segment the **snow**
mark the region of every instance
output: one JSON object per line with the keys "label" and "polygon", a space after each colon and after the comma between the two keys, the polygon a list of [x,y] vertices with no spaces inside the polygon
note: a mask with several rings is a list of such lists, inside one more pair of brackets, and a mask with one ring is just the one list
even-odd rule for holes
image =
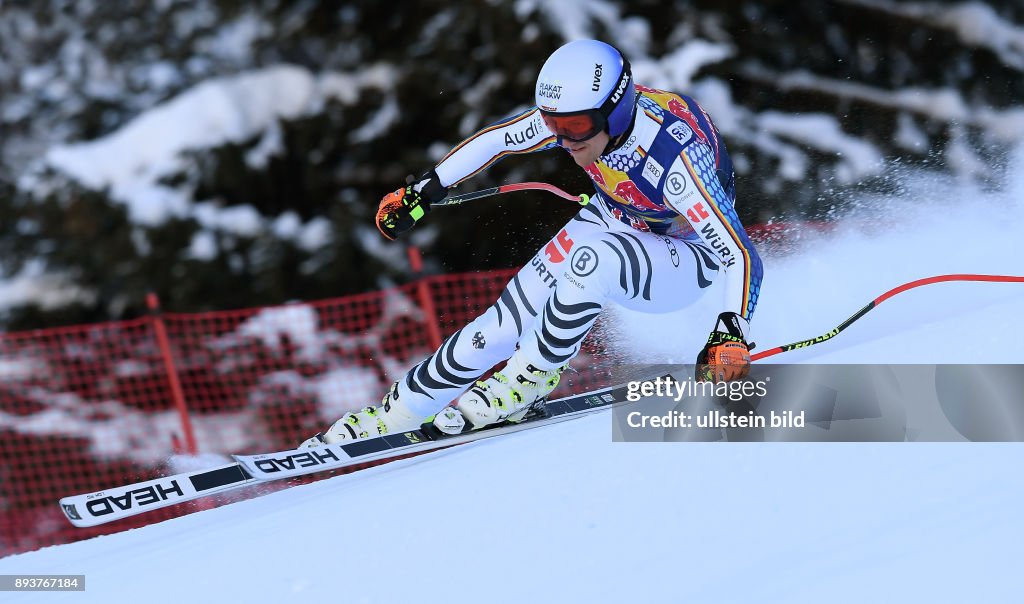
{"label": "snow", "polygon": [[303,225],[300,231],[294,239],[301,249],[310,252],[322,249],[329,244],[333,236],[333,231],[329,220],[323,217],[315,217]]}
{"label": "snow", "polygon": [[382,395],[381,385],[375,372],[371,368],[340,367],[327,372],[315,380],[314,389],[317,395],[319,416],[322,425],[327,426],[331,424],[345,413],[373,404],[377,404]]}
{"label": "snow", "polygon": [[[872,144],[844,133],[839,118],[825,115],[796,115],[770,111],[754,113],[734,103],[729,88],[716,79],[710,78],[694,83],[693,93],[715,117],[716,124],[727,138],[749,144],[779,161],[778,175],[793,182],[817,176],[808,171],[813,162],[805,150],[812,149],[825,153],[839,153],[836,177],[840,184],[856,183],[861,179],[884,171],[881,153]],[[909,114],[947,124],[953,138],[948,154],[950,169],[961,176],[986,174],[985,162],[972,146],[964,144],[959,136],[967,127],[977,127],[993,142],[1014,144],[1024,138],[1024,108],[1001,109],[968,105],[961,93],[953,89],[928,90],[916,88],[887,91],[860,84],[830,79],[800,71],[781,74],[749,66],[746,70],[748,77],[769,81],[782,90],[802,90],[822,93],[844,101],[855,100],[877,106],[899,109],[903,112],[894,137],[901,145],[912,145],[923,154],[930,150],[930,141],[920,129],[909,130],[905,115]],[[799,146],[787,143],[786,139],[797,141]],[[802,128],[812,123],[817,125],[813,128]]]}
{"label": "snow", "polygon": [[[715,78],[707,78],[693,82],[691,90],[714,117],[715,123],[728,139],[748,144],[779,161],[778,174],[786,180],[799,181],[817,176],[810,172],[811,167],[820,164],[809,155],[808,149],[834,157],[837,163],[836,177],[839,184],[854,184],[869,176],[875,175],[884,170],[883,154],[873,144],[845,133],[838,117],[825,114],[794,114],[771,110],[755,113],[735,103],[727,84]],[[795,75],[790,80],[778,83],[781,88],[792,84]],[[828,92],[832,94],[838,92],[830,88]],[[668,89],[675,89],[673,82]]]}
{"label": "snow", "polygon": [[836,175],[840,184],[852,184],[867,176],[877,173],[883,159],[882,154],[871,144],[849,135],[844,134],[838,120],[833,116],[822,114],[807,114],[795,115],[772,111],[767,111],[760,114],[759,124],[763,131],[771,135],[792,140],[804,144],[809,147],[832,153],[843,158]]}
{"label": "snow", "polygon": [[[236,334],[260,339],[267,348],[279,352],[283,341],[282,336],[286,336],[291,344],[298,348],[297,353],[298,358],[313,361],[323,356],[325,344],[318,330],[319,322],[315,308],[304,304],[292,304],[284,306],[265,309],[245,321],[235,330]],[[235,338],[234,334],[227,337]]]}
{"label": "snow", "polygon": [[200,260],[210,260],[216,257],[218,247],[216,241],[215,235],[209,231],[197,231],[194,235],[189,247],[188,252],[189,257]]}
{"label": "snow", "polygon": [[[885,601],[944,602],[1016,602],[1016,554],[1024,529],[1017,519],[1022,493],[1019,484],[1005,479],[1015,474],[1016,460],[1006,445],[793,444],[611,443],[607,415],[598,416],[457,448],[303,486],[135,530],[0,560],[0,573],[85,573],[87,601],[130,601],[145,593],[146,602],[218,601],[277,602],[334,597],[347,602],[506,602],[541,601],[647,602],[651,601],[835,603]],[[7,602],[56,602],[52,594],[16,594]]]}
{"label": "snow", "polygon": [[280,123],[276,121],[268,124],[258,144],[247,152],[245,156],[246,164],[250,167],[256,169],[261,169],[266,168],[270,159],[282,151],[284,147],[283,142],[283,132]]}
{"label": "snow", "polygon": [[208,229],[226,231],[240,236],[255,237],[260,233],[263,227],[263,219],[253,206],[241,205],[221,208],[217,204],[210,202],[202,202],[194,205],[194,216],[200,224]]}
{"label": "snow", "polygon": [[[47,408],[27,416],[0,411],[0,430],[27,435],[59,435],[88,441],[88,452],[98,458],[129,459],[141,465],[155,466],[165,460],[172,445],[169,435],[179,433],[181,423],[177,411],[144,412],[112,400],[89,406],[82,404],[77,395],[69,393],[52,393],[39,388],[29,388],[25,394]],[[192,415],[192,426],[200,449],[216,442],[219,449],[235,450],[246,445],[258,423],[251,410],[210,416]],[[83,409],[90,409],[94,415],[87,414]],[[24,367],[6,368],[18,371]],[[155,434],[161,438],[151,438]]]}
{"label": "snow", "polygon": [[172,456],[167,460],[168,472],[180,473],[208,469],[233,462],[233,459],[226,455],[216,454],[208,453],[210,454],[187,455],[181,454]]}
{"label": "snow", "polygon": [[248,59],[258,39],[273,34],[273,28],[258,15],[252,12],[247,12],[230,22],[217,29],[217,34],[198,46],[199,50],[217,56],[230,58],[242,62]]}
{"label": "snow", "polygon": [[710,42],[697,39],[684,44],[657,60],[639,59],[631,61],[635,81],[654,88],[683,91],[692,89],[695,76],[704,66],[716,63],[734,56],[734,50],[730,45]]}
{"label": "snow", "polygon": [[[46,160],[49,165],[71,176],[86,186],[96,189],[110,188],[113,198],[127,205],[131,219],[145,225],[159,224],[170,217],[187,217],[195,211],[187,192],[160,185],[159,180],[186,167],[181,153],[231,142],[240,142],[260,134],[265,136],[248,159],[255,164],[265,161],[280,145],[272,128],[280,119],[292,119],[320,111],[325,100],[336,99],[345,104],[354,104],[365,87],[389,92],[394,82],[394,70],[384,65],[372,65],[355,75],[330,72],[318,75],[298,66],[278,65],[233,76],[208,80],[143,113],[110,135],[93,141],[56,146],[47,153]],[[367,135],[377,135],[386,130],[397,113],[390,96],[384,108],[366,128]],[[230,219],[222,219],[221,224],[231,226]]]}
{"label": "snow", "polygon": [[300,249],[310,252],[323,249],[330,241],[333,233],[330,220],[321,216],[317,216],[304,223],[298,214],[289,210],[274,219],[268,226],[269,230],[279,239],[295,242]]}
{"label": "snow", "polygon": [[37,260],[30,260],[18,273],[8,276],[0,268],[0,313],[4,310],[24,304],[35,304],[44,309],[55,308],[78,301],[89,301],[93,294],[77,285],[63,275],[47,271],[44,262]]}
{"label": "snow", "polygon": [[0,380],[24,380],[38,374],[46,369],[46,364],[41,360],[28,358],[27,356],[20,356],[15,358],[4,358],[0,357]]}
{"label": "snow", "polygon": [[967,138],[967,134],[961,126],[953,126],[950,132],[950,140],[944,152],[944,156],[951,172],[962,177],[970,177],[975,176],[983,178],[990,170],[989,164],[977,156]]}
{"label": "snow", "polygon": [[[1016,445],[984,443],[613,443],[606,414],[459,447],[242,501],[138,529],[0,559],[0,574],[85,573],[87,601],[214,601],[275,602],[332,597],[353,602],[695,601],[813,603],[1019,601],[1018,554],[1024,530],[1018,514],[1024,499]],[[861,199],[836,232],[803,239],[795,250],[765,254],[767,278],[752,329],[764,348],[824,333],[884,291],[906,281],[935,274],[962,272],[1022,274],[1015,241],[1024,230],[1024,150],[1020,151],[1001,190],[983,192],[969,181],[918,171],[901,171],[900,195]],[[912,290],[886,301],[831,341],[771,358],[775,362],[870,363],[1024,363],[1021,284],[945,283]],[[679,314],[675,332],[662,324],[650,334],[650,315],[619,315],[639,357],[649,362],[680,361],[698,347],[713,319],[708,306]],[[394,318],[413,311],[404,296],[393,296],[384,315]],[[342,371],[317,388],[349,387],[360,376]],[[5,602],[50,602],[57,596],[19,593]],[[177,467],[212,465],[220,460],[171,459]],[[373,343],[374,334],[363,334],[349,343]]]}
{"label": "snow", "polygon": [[[109,135],[95,140],[54,146],[45,155],[45,163],[92,189],[108,188],[113,199],[127,206],[130,220],[144,226],[156,226],[171,218],[195,218],[203,228],[192,237],[188,257],[205,260],[217,255],[217,234],[255,237],[289,228],[291,241],[307,252],[321,249],[334,235],[328,219],[319,216],[294,229],[294,217],[285,218],[284,228],[276,217],[264,217],[250,205],[223,207],[216,201],[193,201],[191,190],[164,185],[160,180],[188,167],[184,153],[230,142],[238,143],[259,135],[259,143],[246,154],[246,163],[258,169],[283,148],[280,120],[315,114],[330,99],[348,105],[357,102],[366,89],[382,91],[385,96],[382,106],[352,134],[356,143],[384,136],[400,114],[394,95],[396,70],[389,65],[380,63],[368,65],[356,73],[325,72],[317,74],[296,65],[279,65],[208,80],[144,112]],[[58,305],[84,295],[81,291],[57,287],[60,277],[28,269],[23,274],[0,279],[0,310],[48,296]],[[218,52],[231,54],[231,48],[243,49],[266,28],[254,16],[246,15],[224,29],[214,43]],[[50,78],[45,68],[26,71],[22,79],[29,86],[45,86]],[[163,80],[174,75],[158,63],[140,77]],[[37,173],[31,171],[21,178],[20,187],[31,190],[39,184]],[[80,47],[68,41],[65,52],[80,52]]]}
{"label": "snow", "polygon": [[386,134],[392,125],[397,122],[400,115],[400,109],[396,101],[393,97],[387,99],[384,103],[365,124],[353,131],[350,137],[351,142],[357,144],[371,141]]}
{"label": "snow", "polygon": [[516,12],[522,17],[538,9],[544,14],[550,26],[554,27],[566,41],[594,37],[593,23],[596,21],[605,25],[617,25],[620,20],[620,11],[614,4],[601,0],[516,0]]}
{"label": "snow", "polygon": [[1024,109],[1017,107],[1006,109],[997,109],[982,105],[975,106],[968,103],[960,92],[952,88],[928,89],[917,87],[906,87],[896,90],[885,90],[862,84],[829,78],[802,71],[778,73],[763,68],[747,67],[744,72],[748,77],[773,82],[783,91],[800,90],[823,93],[845,100],[855,100],[882,107],[900,109],[944,123],[979,126],[994,140],[1013,143],[1024,138]]}
{"label": "snow", "polygon": [[897,124],[897,129],[894,135],[895,142],[902,148],[919,153],[923,153],[927,151],[928,147],[928,140],[927,136],[915,123],[912,117],[906,113],[900,113]]}
{"label": "snow", "polygon": [[872,8],[882,12],[918,19],[928,24],[955,32],[960,41],[970,46],[988,49],[996,55],[1006,66],[1024,71],[1024,28],[1008,22],[1000,17],[991,6],[979,1],[958,3],[951,6],[933,2],[894,2],[883,0],[841,0],[846,3]]}

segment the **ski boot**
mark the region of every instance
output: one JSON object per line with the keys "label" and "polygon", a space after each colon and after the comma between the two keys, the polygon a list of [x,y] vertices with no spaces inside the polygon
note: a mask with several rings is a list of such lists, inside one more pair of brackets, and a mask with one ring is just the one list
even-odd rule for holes
{"label": "ski boot", "polygon": [[369,406],[357,412],[346,413],[339,419],[324,433],[319,433],[303,442],[298,448],[309,448],[349,441],[359,440],[412,429],[419,427],[421,418],[413,415],[398,398],[397,381],[383,398],[379,407]]}
{"label": "ski boot", "polygon": [[[495,373],[486,380],[478,382],[457,400],[454,408],[458,409],[474,430],[502,421],[515,422],[522,421],[531,410],[558,386],[564,366],[550,371],[544,371],[513,356],[502,370]],[[435,419],[435,424],[441,432],[445,430]]]}

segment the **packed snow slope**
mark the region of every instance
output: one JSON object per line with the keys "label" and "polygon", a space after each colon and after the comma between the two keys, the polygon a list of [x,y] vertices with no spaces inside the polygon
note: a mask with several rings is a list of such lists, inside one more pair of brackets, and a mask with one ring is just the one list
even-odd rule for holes
{"label": "packed snow slope", "polygon": [[[611,443],[610,416],[606,414],[463,446],[201,512],[132,531],[0,559],[0,574],[86,574],[84,594],[6,594],[5,602],[384,602],[851,602],[1020,602],[1018,570],[1024,527],[1018,516],[1024,502],[1018,444]],[[1024,179],[996,193],[920,175],[909,180],[904,195],[866,202],[836,233],[802,241],[796,250],[767,256],[765,285],[755,322],[755,338],[767,347],[824,333],[882,292],[905,281],[940,273],[1024,273],[1018,240],[1024,231]],[[831,342],[776,357],[780,362],[1022,362],[1024,285],[967,283],[931,285],[890,299]],[[704,308],[680,314],[678,333],[647,333],[651,317],[621,316],[630,345],[622,356],[676,361],[708,332]]]}

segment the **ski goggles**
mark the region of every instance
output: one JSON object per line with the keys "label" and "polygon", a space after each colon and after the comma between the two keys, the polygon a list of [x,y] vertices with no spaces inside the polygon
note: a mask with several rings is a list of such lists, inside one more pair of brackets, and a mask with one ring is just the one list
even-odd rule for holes
{"label": "ski goggles", "polygon": [[586,110],[566,113],[549,113],[541,110],[542,119],[550,131],[561,139],[566,139],[573,142],[583,142],[592,138],[606,129],[607,121],[603,114],[597,109]]}

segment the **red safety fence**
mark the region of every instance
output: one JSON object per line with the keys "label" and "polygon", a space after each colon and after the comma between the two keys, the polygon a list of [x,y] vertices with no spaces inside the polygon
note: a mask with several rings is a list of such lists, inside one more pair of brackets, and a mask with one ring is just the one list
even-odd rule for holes
{"label": "red safety fence", "polygon": [[[314,302],[233,311],[190,314],[161,313],[152,298],[153,314],[142,319],[0,335],[0,556],[144,525],[284,486],[268,485],[166,508],[91,529],[73,528],[56,505],[60,497],[180,472],[202,463],[206,467],[228,462],[226,455],[288,449],[327,426],[346,411],[377,403],[390,384],[437,347],[442,340],[493,304],[515,269],[431,277],[384,291]],[[610,369],[601,365],[600,321],[554,395],[581,391],[605,383]],[[786,240],[787,224],[750,228],[752,237],[769,246]]]}
{"label": "red safety fence", "polygon": [[[0,556],[147,524],[216,504],[209,501],[185,503],[93,529],[73,529],[55,504],[60,497],[182,471],[189,463],[216,464],[209,456],[287,449],[330,424],[344,412],[378,402],[390,384],[437,347],[442,339],[485,310],[516,271],[501,271],[430,277],[402,287],[337,299],[234,311],[191,314],[159,313],[137,320],[0,335]],[[599,377],[588,346],[561,388],[562,393],[590,387]]]}

